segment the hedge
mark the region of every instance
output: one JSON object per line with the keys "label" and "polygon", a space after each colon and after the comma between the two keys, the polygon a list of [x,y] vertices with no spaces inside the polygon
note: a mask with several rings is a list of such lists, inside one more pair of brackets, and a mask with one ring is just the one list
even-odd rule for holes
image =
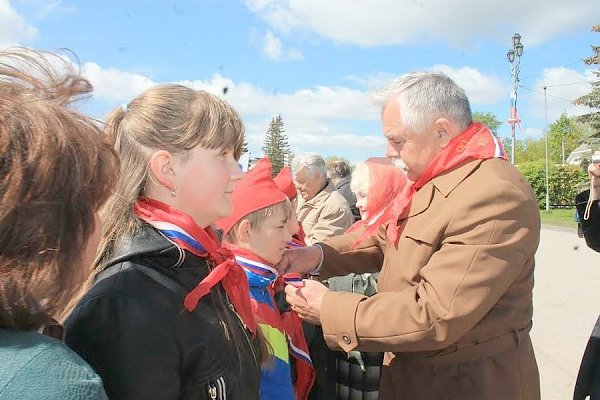
{"label": "hedge", "polygon": [[[549,165],[549,199],[551,208],[566,207],[570,207],[574,205],[574,199],[579,187],[588,181],[587,173],[581,166],[575,165]],[[540,209],[546,209],[545,160],[540,160],[522,163],[516,166],[528,181],[531,185],[536,196]]]}

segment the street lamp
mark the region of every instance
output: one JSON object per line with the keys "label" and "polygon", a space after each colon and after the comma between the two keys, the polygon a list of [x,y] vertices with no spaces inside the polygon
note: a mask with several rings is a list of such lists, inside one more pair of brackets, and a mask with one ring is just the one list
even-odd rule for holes
{"label": "street lamp", "polygon": [[544,136],[545,142],[545,181],[546,203],[546,211],[549,211],[550,207],[549,192],[549,163],[548,158],[549,160],[548,147],[548,133],[547,110],[547,87],[545,86],[543,87],[544,93],[544,98],[545,120]]}
{"label": "street lamp", "polygon": [[511,77],[512,85],[510,97],[510,114],[508,122],[511,128],[511,162],[515,164],[515,125],[520,124],[520,121],[517,110],[517,91],[519,79],[518,78],[520,70],[520,59],[523,53],[524,46],[521,42],[521,34],[515,33],[512,38],[512,49],[509,50],[506,57],[511,65]]}

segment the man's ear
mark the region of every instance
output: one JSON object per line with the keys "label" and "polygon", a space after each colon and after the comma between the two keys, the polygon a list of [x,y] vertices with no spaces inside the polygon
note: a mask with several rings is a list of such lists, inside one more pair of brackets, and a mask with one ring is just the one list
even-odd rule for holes
{"label": "man's ear", "polygon": [[156,182],[157,183],[165,187],[170,191],[174,191],[176,188],[176,183],[175,160],[173,155],[167,151],[163,150],[159,150],[152,155],[150,159],[150,171],[151,175]]}
{"label": "man's ear", "polygon": [[445,118],[438,118],[434,123],[434,129],[436,130],[435,135],[436,133],[439,143],[440,148],[446,148],[450,140],[455,136],[453,126],[449,120]]}

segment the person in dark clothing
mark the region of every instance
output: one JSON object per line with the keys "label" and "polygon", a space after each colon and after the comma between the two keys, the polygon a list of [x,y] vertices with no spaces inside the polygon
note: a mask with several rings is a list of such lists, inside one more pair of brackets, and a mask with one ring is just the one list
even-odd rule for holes
{"label": "person in dark clothing", "polygon": [[85,293],[66,321],[66,342],[90,364],[103,379],[107,393],[112,400],[259,399],[260,361],[265,359],[264,337],[258,330],[252,313],[246,276],[230,252],[222,247],[211,225],[232,212],[231,195],[234,183],[243,176],[237,162],[244,138],[242,122],[233,108],[213,95],[178,85],[163,85],[147,90],[128,104],[113,111],[107,122],[106,132],[121,158],[122,170],[115,192],[101,211],[105,229],[94,271]]}
{"label": "person in dark clothing", "polygon": [[[600,204],[598,200],[600,199],[600,164],[593,163],[588,166],[588,172],[591,178],[590,189],[579,193],[576,197],[577,218],[579,222],[579,230],[585,239],[588,246],[595,251],[600,252]],[[574,400],[582,400],[590,396],[590,400],[595,400],[600,399],[600,316],[595,324],[583,355],[574,390]]]}
{"label": "person in dark clothing", "polygon": [[359,221],[361,217],[360,213],[356,206],[356,197],[350,187],[351,177],[351,169],[347,162],[339,159],[328,164],[328,174],[337,191],[341,193],[348,203],[352,212],[355,221]]}

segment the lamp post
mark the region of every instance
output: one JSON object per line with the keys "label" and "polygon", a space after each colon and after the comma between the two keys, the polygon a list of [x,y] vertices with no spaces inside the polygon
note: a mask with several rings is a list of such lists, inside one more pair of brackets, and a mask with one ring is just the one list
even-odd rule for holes
{"label": "lamp post", "polygon": [[544,93],[545,120],[544,136],[545,140],[545,180],[546,202],[546,211],[549,211],[550,207],[549,192],[549,164],[548,157],[549,159],[548,148],[548,133],[547,110],[547,87],[545,86],[543,87]]}
{"label": "lamp post", "polygon": [[521,34],[515,33],[512,38],[512,49],[509,50],[506,57],[511,65],[511,77],[512,85],[510,97],[510,114],[508,122],[511,128],[511,160],[512,164],[515,164],[515,125],[520,123],[520,121],[517,110],[517,91],[519,79],[520,65],[520,60],[524,47],[521,41]]}

